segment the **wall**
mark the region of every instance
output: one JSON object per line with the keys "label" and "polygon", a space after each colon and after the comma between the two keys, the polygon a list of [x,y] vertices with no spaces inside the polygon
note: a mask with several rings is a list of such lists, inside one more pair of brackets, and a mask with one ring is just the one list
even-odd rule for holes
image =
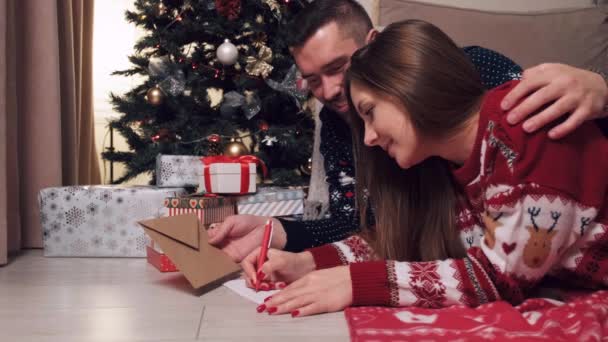
{"label": "wall", "polygon": [[379,18],[379,4],[381,0],[357,0],[366,10],[371,18],[373,23],[377,25]]}
{"label": "wall", "polygon": [[[131,65],[127,57],[133,53],[133,47],[140,33],[133,24],[127,22],[124,18],[125,11],[133,6],[133,0],[103,0],[95,2],[94,52],[93,50],[94,68],[93,72],[94,83],[95,137],[101,170],[103,184],[109,183],[110,176],[109,171],[110,162],[104,162],[101,158],[101,152],[110,146],[110,142],[107,125],[108,121],[120,115],[113,110],[109,100],[110,91],[121,95],[140,83],[136,77],[111,76],[113,71],[128,69]],[[120,134],[114,133],[114,147],[121,151],[128,151],[128,146]],[[147,184],[150,178],[146,175],[142,175],[133,180],[128,184]],[[119,175],[123,174],[125,168],[119,163],[114,163],[114,180]]]}

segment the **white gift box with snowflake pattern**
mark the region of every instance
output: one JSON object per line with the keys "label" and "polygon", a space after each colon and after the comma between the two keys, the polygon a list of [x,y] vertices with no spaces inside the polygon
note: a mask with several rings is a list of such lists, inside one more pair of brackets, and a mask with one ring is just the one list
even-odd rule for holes
{"label": "white gift box with snowflake pattern", "polygon": [[200,181],[203,176],[203,164],[200,156],[176,155],[166,155],[158,154],[156,161],[156,185],[162,187],[167,187],[198,186]]}
{"label": "white gift box with snowflake pattern", "polygon": [[47,188],[40,191],[39,198],[40,213],[43,235],[44,256],[53,257],[73,256],[78,257],[145,257],[148,238],[137,222],[142,220],[166,216],[167,208],[163,206],[165,197],[178,196],[186,194],[183,188],[104,186],[80,186]]}

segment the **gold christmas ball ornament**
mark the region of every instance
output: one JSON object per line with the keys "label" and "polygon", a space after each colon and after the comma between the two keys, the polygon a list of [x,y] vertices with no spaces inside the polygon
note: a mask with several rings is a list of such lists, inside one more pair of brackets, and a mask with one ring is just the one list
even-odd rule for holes
{"label": "gold christmas ball ornament", "polygon": [[312,158],[309,158],[307,162],[300,167],[300,171],[305,174],[309,176],[311,175],[312,171]]}
{"label": "gold christmas ball ornament", "polygon": [[151,88],[147,91],[146,95],[146,99],[148,103],[154,106],[157,106],[163,103],[165,96],[165,95],[160,88],[156,86],[156,87]]}
{"label": "gold christmas ball ornament", "polygon": [[226,145],[224,151],[224,155],[233,157],[237,157],[245,155],[247,155],[249,152],[247,148],[240,139],[235,138],[231,138],[230,142]]}

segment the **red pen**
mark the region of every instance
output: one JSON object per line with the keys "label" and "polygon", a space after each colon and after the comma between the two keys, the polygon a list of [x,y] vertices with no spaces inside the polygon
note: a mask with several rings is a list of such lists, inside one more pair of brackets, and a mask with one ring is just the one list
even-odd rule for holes
{"label": "red pen", "polygon": [[270,247],[271,242],[273,233],[273,223],[272,218],[266,222],[260,253],[257,260],[256,286],[256,293],[259,289],[260,283],[261,281],[257,275],[262,268],[263,264],[266,259],[268,250]]}

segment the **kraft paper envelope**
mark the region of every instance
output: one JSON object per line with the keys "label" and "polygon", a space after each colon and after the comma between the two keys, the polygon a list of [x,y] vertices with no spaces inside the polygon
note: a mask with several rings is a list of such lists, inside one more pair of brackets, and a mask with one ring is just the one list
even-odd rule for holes
{"label": "kraft paper envelope", "polygon": [[208,244],[208,237],[206,231],[195,214],[187,214],[143,221],[138,222],[146,232],[180,270],[195,289],[199,289],[206,285],[216,282],[237,271],[241,268],[223,252],[215,247]]}

